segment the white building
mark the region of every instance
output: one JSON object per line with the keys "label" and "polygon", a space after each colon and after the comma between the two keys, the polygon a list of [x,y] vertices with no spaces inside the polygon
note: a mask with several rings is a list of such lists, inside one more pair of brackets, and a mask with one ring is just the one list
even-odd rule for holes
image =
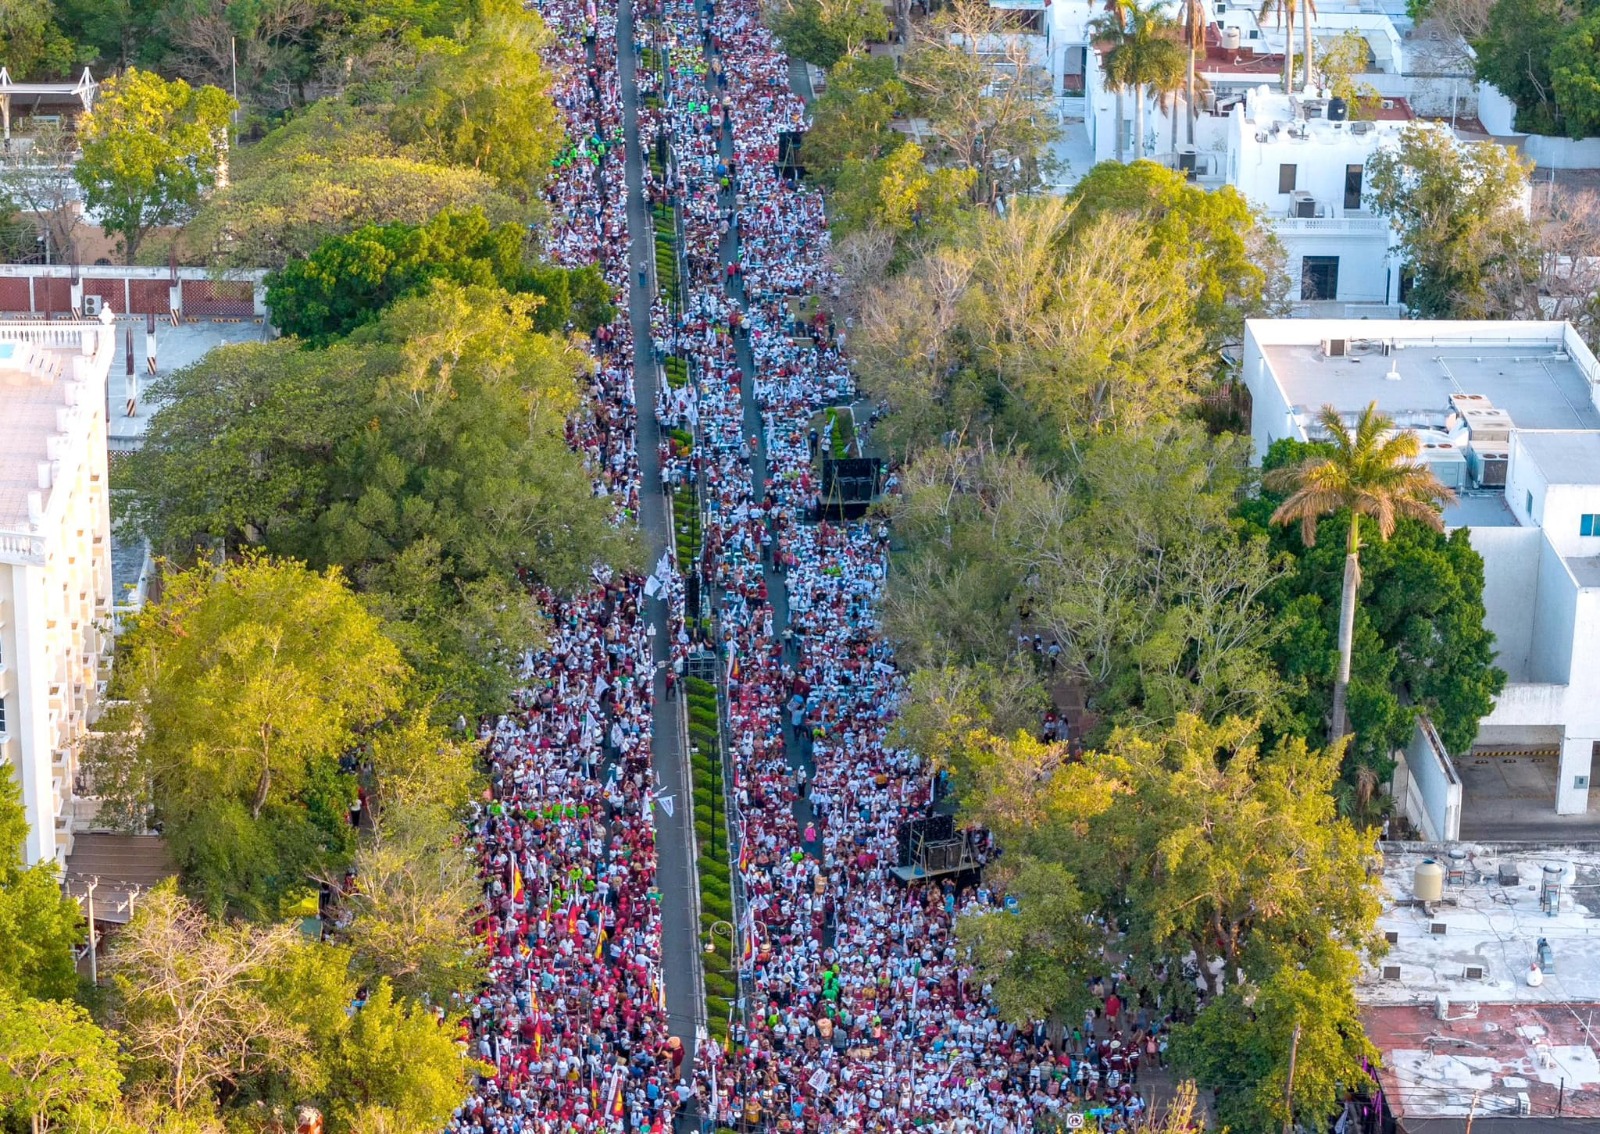
{"label": "white building", "polygon": [[[1486,622],[1497,638],[1497,663],[1510,678],[1490,715],[1482,720],[1472,753],[1442,753],[1435,738],[1420,734],[1408,752],[1396,793],[1429,838],[1456,838],[1461,832],[1463,794],[1472,795],[1473,776],[1500,775],[1508,797],[1536,800],[1521,816],[1588,816],[1593,758],[1600,749],[1600,364],[1568,323],[1297,319],[1247,321],[1242,372],[1251,396],[1251,430],[1258,459],[1277,438],[1312,439],[1318,408],[1331,403],[1351,420],[1370,402],[1423,440],[1422,458],[1461,498],[1443,516],[1448,527],[1464,527],[1484,561]],[[1493,782],[1484,785],[1486,806],[1509,807]]]}
{"label": "white building", "polygon": [[106,383],[117,336],[108,310],[103,321],[0,324],[0,759],[19,780],[30,829],[25,849],[28,862],[63,858],[71,850],[77,749],[97,710],[98,686],[109,663],[112,586],[107,474]]}
{"label": "white building", "polygon": [[[1430,111],[1451,116],[1476,105],[1472,78],[1440,75],[1436,38],[1413,41],[1407,17],[1382,10],[1367,0],[1327,0],[1318,7],[1312,39],[1323,50],[1347,31],[1360,35],[1368,49],[1367,69],[1357,80],[1374,95],[1371,104],[1355,108],[1321,90],[1284,94],[1282,84],[1285,27],[1258,14],[1259,6],[1206,0],[1205,48],[1196,55],[1197,102],[1191,136],[1189,109],[1182,90],[1164,101],[1145,91],[1141,115],[1134,92],[1108,86],[1090,25],[1106,11],[1098,0],[991,0],[994,7],[1013,10],[1032,32],[1027,36],[1034,58],[1049,71],[1055,111],[1065,133],[1057,155],[1072,166],[1064,187],[1098,161],[1146,158],[1187,172],[1203,188],[1231,185],[1259,210],[1285,249],[1288,295],[1301,314],[1346,314],[1354,306],[1376,316],[1399,315],[1400,273],[1391,225],[1363,207],[1367,161],[1416,117],[1411,99],[1422,99]],[[1297,27],[1294,43],[1298,68],[1304,33]],[[1169,14],[1179,19],[1180,5],[1169,3]]]}

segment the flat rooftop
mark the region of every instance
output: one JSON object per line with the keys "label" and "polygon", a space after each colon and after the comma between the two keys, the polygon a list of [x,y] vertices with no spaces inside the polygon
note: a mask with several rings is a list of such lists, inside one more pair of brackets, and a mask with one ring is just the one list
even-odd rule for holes
{"label": "flat rooftop", "polygon": [[[1384,907],[1377,929],[1395,938],[1377,967],[1361,979],[1356,994],[1363,1005],[1431,1005],[1441,995],[1458,1004],[1550,1004],[1600,1001],[1600,849],[1584,846],[1552,846],[1527,849],[1460,845],[1468,852],[1465,883],[1445,886],[1443,900],[1425,909],[1414,900],[1414,868],[1429,856],[1444,864],[1446,859],[1431,848],[1397,849],[1391,843],[1384,852]],[[1540,893],[1544,865],[1570,866],[1571,881],[1562,888],[1559,905],[1553,916],[1541,908]],[[1544,968],[1542,984],[1530,987],[1526,979],[1541,937],[1549,943],[1554,963]],[[1498,879],[1502,865],[1518,876],[1515,884],[1502,885]],[[1399,966],[1399,977],[1383,977],[1383,966]],[[1469,965],[1482,970],[1481,977],[1467,977]]]}
{"label": "flat rooftop", "polygon": [[25,530],[28,524],[28,495],[39,491],[43,503],[48,504],[49,490],[40,488],[38,465],[48,459],[47,438],[57,433],[57,411],[67,406],[64,377],[51,375],[50,370],[59,368],[61,375],[71,376],[71,359],[66,351],[45,350],[33,344],[0,338],[0,530]]}
{"label": "flat rooftop", "polygon": [[[1523,430],[1600,430],[1600,413],[1591,401],[1588,381],[1576,362],[1558,354],[1559,339],[1543,347],[1531,343],[1404,346],[1388,358],[1376,350],[1341,358],[1324,358],[1319,344],[1263,345],[1263,354],[1288,403],[1312,415],[1327,402],[1352,415],[1373,401],[1401,427],[1440,427],[1451,410],[1449,399],[1452,394],[1480,394],[1509,415],[1514,426]],[[1386,378],[1391,363],[1401,376],[1398,381]]]}
{"label": "flat rooftop", "polygon": [[1483,1120],[1519,1115],[1522,1095],[1528,1099],[1527,1117],[1600,1118],[1600,1063],[1596,1057],[1594,1024],[1600,1024],[1600,1005],[1589,1001],[1554,1004],[1483,1005],[1473,1010],[1451,1008],[1441,1021],[1432,1007],[1403,1006],[1367,1009],[1361,1014],[1370,1038],[1383,1055],[1378,1075],[1392,1113],[1398,1118],[1474,1117]]}
{"label": "flat rooftop", "polygon": [[1600,483],[1600,433],[1532,430],[1518,432],[1524,453],[1532,459],[1549,484],[1586,485]]}
{"label": "flat rooftop", "polygon": [[1461,493],[1455,503],[1447,505],[1442,512],[1446,528],[1469,527],[1519,527],[1520,522],[1510,508],[1501,490],[1468,490]]}

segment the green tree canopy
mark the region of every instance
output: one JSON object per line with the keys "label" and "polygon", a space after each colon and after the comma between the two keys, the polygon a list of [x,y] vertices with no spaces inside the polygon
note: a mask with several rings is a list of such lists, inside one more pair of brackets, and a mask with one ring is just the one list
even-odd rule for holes
{"label": "green tree canopy", "polygon": [[[1463,528],[1446,534],[1420,522],[1401,520],[1388,540],[1363,544],[1349,695],[1350,726],[1356,735],[1344,790],[1353,791],[1362,768],[1375,780],[1387,779],[1393,750],[1407,745],[1418,713],[1427,713],[1451,754],[1466,752],[1505,681],[1505,673],[1494,665],[1494,636],[1484,627],[1483,562]],[[1349,513],[1337,512],[1320,522],[1315,545],[1307,548],[1297,527],[1281,528],[1267,523],[1285,494],[1269,490],[1243,505],[1240,514],[1270,536],[1274,550],[1293,557],[1291,571],[1262,596],[1263,614],[1282,627],[1271,653],[1287,684],[1285,731],[1295,735],[1320,736],[1338,666],[1337,631]],[[1268,470],[1293,466],[1327,449],[1285,440],[1275,443],[1263,462]]]}
{"label": "green tree canopy", "polygon": [[519,200],[531,200],[543,183],[564,140],[561,119],[549,92],[551,79],[540,54],[549,42],[549,33],[536,13],[518,8],[478,24],[462,42],[436,41],[424,58],[421,80],[399,103],[389,129],[397,142],[414,145],[427,160],[484,173]]}
{"label": "green tree canopy", "polygon": [[26,867],[22,854],[28,827],[17,781],[11,768],[0,769],[0,943],[0,994],[15,998],[64,999],[74,996],[77,986],[73,949],[84,937],[84,923],[76,902],[62,894],[59,874],[53,861]]}
{"label": "green tree canopy", "polygon": [[444,209],[482,210],[493,223],[527,222],[530,207],[513,199],[486,172],[444,165],[425,159],[415,147],[403,146],[388,135],[383,109],[326,99],[239,154],[228,188],[212,195],[184,231],[182,245],[185,255],[221,266],[278,269],[314,253],[324,242],[368,225],[422,225]]}
{"label": "green tree canopy", "polygon": [[11,0],[0,8],[0,58],[16,82],[32,82],[67,77],[74,67],[93,58],[94,51],[75,44],[59,25],[51,0]]}
{"label": "green tree canopy", "polygon": [[295,261],[267,276],[267,301],[275,324],[284,332],[320,346],[380,317],[394,300],[427,292],[436,278],[464,286],[482,286],[538,296],[533,323],[540,332],[559,332],[574,324],[588,333],[614,316],[610,289],[597,265],[574,271],[530,262],[527,231],[517,224],[492,224],[480,208],[464,212],[446,209],[421,226],[404,224],[370,225],[324,242],[307,259]]}
{"label": "green tree canopy", "polygon": [[253,558],[219,568],[206,564],[165,577],[162,599],[139,615],[128,636],[117,678],[136,740],[133,752],[186,883],[210,907],[276,917],[286,899],[312,886],[315,874],[352,845],[346,810],[358,789],[339,769],[340,758],[402,707],[407,670],[381,624],[350,591],[337,571],[321,575],[295,563]]}
{"label": "green tree canopy", "polygon": [[1152,254],[1165,258],[1177,257],[1189,261],[1195,289],[1193,317],[1213,348],[1240,339],[1244,319],[1266,314],[1266,271],[1256,258],[1251,239],[1258,227],[1250,204],[1230,185],[1211,192],[1190,183],[1182,173],[1144,160],[1125,165],[1109,162],[1099,163],[1078,183],[1071,196],[1076,205],[1072,220],[1077,231],[1108,213],[1136,218],[1148,225]]}
{"label": "green tree canopy", "polygon": [[56,1129],[94,1129],[89,1120],[116,1108],[123,1079],[116,1042],[92,1021],[86,1009],[66,1001],[17,998],[0,989],[0,1116],[40,1134]]}
{"label": "green tree canopy", "polygon": [[888,39],[891,30],[883,5],[877,0],[785,0],[769,11],[768,21],[789,54],[826,69],[862,49],[869,42]]}
{"label": "green tree canopy", "polygon": [[1478,77],[1491,83],[1514,102],[1518,109],[1515,125],[1517,129],[1540,134],[1561,133],[1561,116],[1551,70],[1556,51],[1579,16],[1579,6],[1564,0],[1497,0],[1490,9],[1484,33],[1473,41]]}
{"label": "green tree canopy", "polygon": [[1501,310],[1496,301],[1505,294],[1520,298],[1535,277],[1537,267],[1532,228],[1521,207],[1528,182],[1528,165],[1517,153],[1496,143],[1464,144],[1434,124],[1411,124],[1401,133],[1398,147],[1378,150],[1368,161],[1366,199],[1374,210],[1386,216],[1396,234],[1406,270],[1414,275],[1407,306],[1417,317],[1464,319],[1492,317]]}
{"label": "green tree canopy", "polygon": [[971,170],[928,167],[921,147],[908,142],[893,149],[881,158],[851,158],[844,162],[836,178],[836,189],[828,201],[833,231],[841,237],[873,226],[899,234],[907,234],[926,226],[930,229],[950,223],[959,213],[975,175]]}
{"label": "green tree canopy", "polygon": [[128,262],[133,263],[141,243],[154,228],[185,222],[214,184],[224,154],[229,115],[236,103],[216,87],[193,88],[181,79],[169,82],[152,73],[132,69],[102,84],[92,111],[79,121],[78,132],[83,153],[73,173],[84,190],[86,205],[98,214],[106,231],[119,237]]}
{"label": "green tree canopy", "polygon": [[1102,433],[1130,433],[1180,414],[1213,379],[1195,276],[1203,259],[1163,254],[1150,220],[1110,210],[1079,225],[1073,203],[1050,198],[1017,202],[1004,216],[983,215],[912,259],[904,272],[871,291],[853,342],[864,387],[893,409],[880,432],[897,452],[913,452],[948,435],[995,435],[998,442],[1024,441],[1038,454],[1058,454]]}
{"label": "green tree canopy", "polygon": [[326,350],[305,352],[289,341],[219,349],[198,364],[158,380],[154,393],[161,402],[140,452],[118,467],[117,483],[131,489],[119,503],[125,520],[150,538],[160,553],[184,563],[217,541],[227,548],[254,547],[304,560],[317,569],[336,566],[373,601],[423,680],[418,698],[449,716],[488,709],[506,691],[507,662],[540,639],[541,625],[520,576],[526,573],[562,590],[584,585],[597,563],[627,564],[636,558],[631,534],[612,525],[609,501],[595,496],[584,463],[565,444],[565,421],[578,402],[577,377],[590,360],[567,341],[533,332],[534,299],[437,283],[429,293],[396,301],[378,321]]}
{"label": "green tree canopy", "polygon": [[829,69],[827,86],[811,105],[812,123],[804,138],[801,153],[807,176],[831,188],[845,163],[854,159],[876,162],[906,141],[906,135],[890,127],[895,118],[909,110],[911,94],[897,77],[893,58],[853,55],[839,60]]}

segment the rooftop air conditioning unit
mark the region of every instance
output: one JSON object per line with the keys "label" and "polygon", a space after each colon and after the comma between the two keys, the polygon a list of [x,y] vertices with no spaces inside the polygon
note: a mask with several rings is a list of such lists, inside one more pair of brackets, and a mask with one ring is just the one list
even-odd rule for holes
{"label": "rooftop air conditioning unit", "polygon": [[1194,172],[1197,168],[1197,152],[1194,146],[1184,146],[1178,152],[1178,170],[1183,171]]}
{"label": "rooftop air conditioning unit", "polygon": [[1386,965],[1382,967],[1382,979],[1389,981],[1397,981],[1401,979],[1401,967],[1398,965]]}
{"label": "rooftop air conditioning unit", "polygon": [[1476,445],[1469,445],[1467,450],[1468,464],[1474,480],[1481,488],[1505,488],[1509,461],[1509,452],[1504,449],[1481,448]]}
{"label": "rooftop air conditioning unit", "polygon": [[1298,191],[1291,195],[1291,215],[1296,218],[1314,218],[1316,214],[1316,201],[1308,192]]}
{"label": "rooftop air conditioning unit", "polygon": [[1480,980],[1484,979],[1485,969],[1482,965],[1465,965],[1464,978],[1468,980]]}
{"label": "rooftop air conditioning unit", "polygon": [[1387,111],[1392,111],[1396,109],[1396,101],[1392,99],[1383,99],[1381,102],[1381,109]]}
{"label": "rooftop air conditioning unit", "polygon": [[1338,358],[1345,357],[1348,353],[1348,340],[1343,338],[1329,338],[1321,340],[1321,351],[1324,358]]}
{"label": "rooftop air conditioning unit", "polygon": [[86,318],[96,318],[100,316],[104,302],[102,297],[97,295],[84,295],[83,300],[83,313]]}
{"label": "rooftop air conditioning unit", "polygon": [[1365,121],[1355,121],[1350,124],[1350,130],[1353,134],[1360,135],[1364,135],[1372,130],[1372,123]]}

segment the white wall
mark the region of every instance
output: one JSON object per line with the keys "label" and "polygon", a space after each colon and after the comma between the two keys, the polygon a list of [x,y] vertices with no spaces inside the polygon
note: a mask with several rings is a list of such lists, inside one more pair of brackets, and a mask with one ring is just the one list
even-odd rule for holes
{"label": "white wall", "polygon": [[1261,346],[1262,338],[1274,339],[1272,323],[1279,321],[1246,320],[1242,355],[1242,369],[1244,381],[1251,394],[1251,435],[1254,446],[1252,463],[1259,465],[1273,441],[1290,436],[1302,439],[1290,421],[1290,405],[1282,390],[1267,369]]}
{"label": "white wall", "polygon": [[1478,87],[1478,118],[1488,132],[1493,135],[1502,136],[1514,134],[1515,104],[1495,86],[1487,82],[1479,82]]}
{"label": "white wall", "polygon": [[1538,599],[1539,568],[1543,538],[1539,530],[1531,527],[1478,527],[1469,530],[1469,539],[1484,561],[1484,602],[1486,613],[1485,626],[1496,636],[1497,664],[1507,672],[1511,682],[1528,680],[1533,615]]}
{"label": "white wall", "polygon": [[1580,590],[1563,561],[1547,541],[1542,541],[1539,568],[1538,593],[1530,639],[1528,678],[1535,683],[1569,684],[1572,678],[1572,647]]}
{"label": "white wall", "polygon": [[1409,744],[1403,755],[1407,783],[1403,799],[1407,816],[1418,826],[1428,841],[1455,841],[1459,836],[1462,787],[1449,758],[1431,723],[1425,716],[1418,720]]}

